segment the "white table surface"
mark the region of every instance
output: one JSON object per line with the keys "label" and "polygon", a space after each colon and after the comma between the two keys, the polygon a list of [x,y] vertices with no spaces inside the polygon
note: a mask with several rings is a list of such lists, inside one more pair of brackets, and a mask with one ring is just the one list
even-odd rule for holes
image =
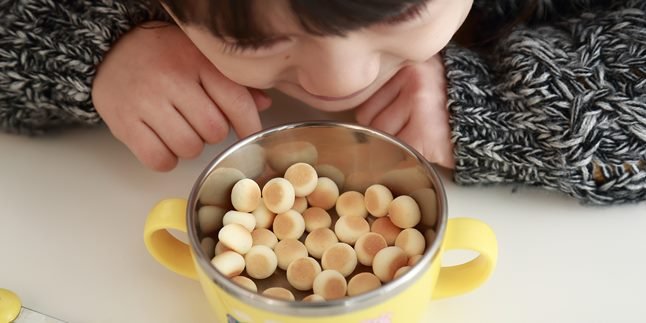
{"label": "white table surface", "polygon": [[[194,179],[216,154],[233,142],[233,137],[223,144],[209,147],[198,159],[183,162],[171,173],[158,173],[145,169],[122,144],[114,140],[107,129],[74,130],[47,137],[33,138],[0,134],[0,287],[11,289],[20,295],[25,306],[70,322],[211,322],[213,316],[198,283],[172,273],[154,261],[144,247],[142,233],[146,214],[159,199],[170,197],[187,197]],[[558,193],[531,188],[507,186],[487,187],[459,187],[452,183],[448,174],[444,174],[449,203],[449,217],[468,216],[478,218],[490,224],[496,233],[499,241],[499,261],[492,278],[481,288],[467,295],[429,303],[429,312],[436,322],[450,323],[587,322],[644,322],[646,315],[646,204],[603,208],[582,206],[577,202]],[[264,126],[306,119],[335,118],[348,119],[348,115],[326,114],[301,107],[278,95],[274,108],[263,114]]]}

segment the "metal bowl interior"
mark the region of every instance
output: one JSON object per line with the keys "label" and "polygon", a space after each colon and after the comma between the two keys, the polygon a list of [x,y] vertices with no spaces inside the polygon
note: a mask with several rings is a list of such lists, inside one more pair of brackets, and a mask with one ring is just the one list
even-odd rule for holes
{"label": "metal bowl interior", "polygon": [[[228,148],[214,159],[198,178],[189,197],[187,216],[189,239],[199,265],[214,283],[253,306],[280,313],[315,316],[356,310],[379,303],[383,298],[403,290],[428,268],[437,254],[447,221],[447,207],[445,193],[439,176],[430,164],[413,149],[390,135],[357,125],[337,122],[322,121],[289,124],[268,129],[244,139]],[[427,237],[426,250],[421,260],[404,275],[371,292],[338,300],[312,303],[297,301],[308,294],[292,288],[285,278],[285,271],[278,269],[275,274],[265,280],[255,280],[259,291],[272,287],[285,287],[293,292],[297,300],[293,302],[280,300],[249,291],[233,283],[211,265],[209,257],[200,246],[200,242],[208,235],[217,242],[217,233],[206,235],[201,230],[197,216],[199,209],[206,205],[213,205],[226,210],[232,209],[230,198],[231,187],[242,176],[253,179],[262,187],[270,178],[282,177],[286,168],[297,162],[305,162],[314,166],[321,177],[328,177],[337,183],[340,192],[355,191],[363,193],[368,186],[377,183],[387,186],[395,196],[408,195],[414,198],[420,207],[423,219],[416,228]],[[356,272],[371,271],[369,267],[358,264]],[[335,222],[336,216],[333,208],[330,212]]]}

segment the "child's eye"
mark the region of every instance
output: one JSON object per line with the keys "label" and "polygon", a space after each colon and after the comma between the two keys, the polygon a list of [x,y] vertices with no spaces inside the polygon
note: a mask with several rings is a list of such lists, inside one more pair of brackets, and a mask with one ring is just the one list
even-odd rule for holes
{"label": "child's eye", "polygon": [[223,41],[222,51],[226,53],[234,54],[255,53],[263,53],[274,50],[281,45],[289,42],[289,38],[285,37],[281,37],[277,38],[273,38],[261,40],[253,41]]}
{"label": "child's eye", "polygon": [[431,0],[427,0],[410,6],[404,10],[404,11],[397,15],[389,18],[382,22],[382,24],[390,24],[392,25],[401,23],[415,19],[421,17],[424,12],[426,11],[428,2]]}

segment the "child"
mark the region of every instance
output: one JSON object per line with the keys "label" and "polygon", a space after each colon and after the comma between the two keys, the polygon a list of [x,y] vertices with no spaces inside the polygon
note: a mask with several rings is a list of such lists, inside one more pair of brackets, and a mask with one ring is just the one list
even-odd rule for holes
{"label": "child", "polygon": [[[262,90],[273,87],[314,107],[332,112],[356,107],[357,122],[386,131],[411,144],[434,163],[455,169],[455,180],[461,184],[519,182],[559,190],[584,201],[601,204],[646,200],[646,2],[641,0],[522,1],[518,0],[378,0],[362,1],[328,0],[233,1],[215,0],[161,0],[166,13],[145,5],[114,2],[20,0],[0,3],[3,21],[0,26],[0,115],[2,127],[11,132],[32,133],[69,123],[99,123],[100,117],[145,165],[160,170],[171,170],[180,158],[192,158],[201,152],[204,144],[222,141],[230,126],[242,137],[261,129],[258,113],[272,104]],[[162,26],[159,19],[176,23]],[[146,21],[145,27],[131,28]]]}

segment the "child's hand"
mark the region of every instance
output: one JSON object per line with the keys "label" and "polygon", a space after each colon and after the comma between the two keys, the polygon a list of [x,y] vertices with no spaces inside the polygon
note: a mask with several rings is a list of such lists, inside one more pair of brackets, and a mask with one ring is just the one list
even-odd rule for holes
{"label": "child's hand", "polygon": [[177,26],[160,26],[158,22],[156,27],[137,27],[120,39],[107,55],[100,67],[94,82],[92,91],[93,103],[114,136],[125,144],[144,165],[159,171],[173,170],[180,158],[194,158],[200,154],[205,143],[216,143],[228,137],[229,121],[239,137],[246,136],[261,129],[258,111],[269,107],[271,100],[259,90],[249,89],[231,81],[220,73],[198,50]]}
{"label": "child's hand", "polygon": [[453,146],[450,139],[451,133],[448,119],[446,78],[442,60],[439,54],[426,62],[405,67],[401,70],[375,94],[356,109],[356,120],[361,124],[370,126],[395,135],[416,149],[432,162],[448,168],[454,168]]}

